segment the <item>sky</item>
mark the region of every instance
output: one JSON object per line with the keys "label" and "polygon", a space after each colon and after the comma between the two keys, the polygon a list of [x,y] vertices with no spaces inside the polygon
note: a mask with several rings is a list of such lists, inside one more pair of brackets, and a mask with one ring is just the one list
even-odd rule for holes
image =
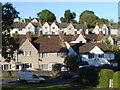
{"label": "sky", "polygon": [[31,17],[33,18],[37,17],[37,13],[43,11],[41,10],[47,9],[54,13],[56,17],[58,22],[60,22],[60,17],[63,17],[64,15],[65,10],[66,10],[70,9],[72,13],[73,12],[77,13],[76,14],[76,16],[75,20],[79,21],[79,16],[83,11],[88,10],[94,11],[95,15],[96,15],[101,18],[104,18],[109,20],[112,19],[116,22],[118,21],[118,2],[11,2],[15,8],[20,14],[18,15],[22,18],[27,18]]}

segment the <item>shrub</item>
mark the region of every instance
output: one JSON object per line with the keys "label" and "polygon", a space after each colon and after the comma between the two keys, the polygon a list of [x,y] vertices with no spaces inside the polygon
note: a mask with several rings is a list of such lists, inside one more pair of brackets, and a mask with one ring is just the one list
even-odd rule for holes
{"label": "shrub", "polygon": [[109,86],[109,79],[113,79],[113,77],[114,71],[110,69],[101,69],[99,73],[99,82],[98,87],[103,88],[108,88]]}
{"label": "shrub", "polygon": [[61,69],[63,65],[59,63],[57,63],[52,66],[52,71],[61,71]]}
{"label": "shrub", "polygon": [[80,75],[79,80],[80,83],[91,86],[95,86],[98,85],[98,78],[99,80],[98,75],[98,70],[93,67],[84,67],[80,69],[79,74]]}
{"label": "shrub", "polygon": [[118,71],[114,73],[113,78],[113,87],[115,88],[119,88],[120,90],[120,71]]}

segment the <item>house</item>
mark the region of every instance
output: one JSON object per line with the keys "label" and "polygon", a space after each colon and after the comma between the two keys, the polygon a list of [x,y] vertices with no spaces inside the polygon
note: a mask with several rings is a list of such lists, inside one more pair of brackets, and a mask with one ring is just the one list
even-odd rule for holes
{"label": "house", "polygon": [[3,61],[2,66],[3,69],[1,70],[21,70],[21,68],[29,66],[29,68],[27,69],[33,70],[38,69],[50,71],[52,70],[52,65],[56,63],[59,63],[64,64],[64,58],[67,56],[68,52],[67,48],[64,42],[60,40],[59,36],[58,35],[56,36],[41,37],[37,38],[34,37],[34,38],[31,37],[32,35],[33,34],[28,32],[27,35],[27,37],[24,37],[18,41],[21,41],[19,42],[20,44],[20,48],[18,48],[24,52],[21,54],[15,54],[15,56],[16,60],[9,63]]}
{"label": "house", "polygon": [[[83,64],[84,62],[84,65],[97,66],[103,65],[106,64],[110,64],[114,66],[118,66],[118,63],[114,60],[115,58],[114,54],[115,55],[113,51],[104,43],[87,43],[83,44],[75,44],[70,46],[76,51],[79,56],[80,58],[81,56],[81,60]],[[80,47],[75,47],[77,45]]]}
{"label": "house", "polygon": [[56,19],[51,25],[50,28],[52,36],[53,35],[58,35],[59,33],[59,27],[57,25]]}
{"label": "house", "polygon": [[46,35],[51,33],[51,29],[50,31],[51,27],[50,26],[51,24],[47,22],[45,22],[42,27],[42,31],[41,29],[43,35]]}
{"label": "house", "polygon": [[114,24],[116,25],[112,25],[110,28],[110,34],[113,35],[117,35],[118,33],[118,24]]}
{"label": "house", "polygon": [[104,35],[106,35],[110,34],[110,30],[108,26],[105,24],[96,24],[95,29],[94,27],[93,33],[98,34],[99,34],[99,31],[102,31]]}
{"label": "house", "polygon": [[41,27],[40,23],[31,22],[33,23],[30,22],[28,23],[21,22],[23,23],[17,22],[15,23],[13,23],[13,30],[12,28],[10,32],[11,36],[16,33],[20,35],[26,35],[26,32],[30,31],[31,32],[35,35],[38,35],[38,33],[41,29]]}

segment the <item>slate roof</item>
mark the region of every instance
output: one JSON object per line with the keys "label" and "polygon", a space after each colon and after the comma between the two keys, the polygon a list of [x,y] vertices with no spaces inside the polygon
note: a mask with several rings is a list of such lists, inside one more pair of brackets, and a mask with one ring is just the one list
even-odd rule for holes
{"label": "slate roof", "polygon": [[67,28],[69,24],[65,23],[59,23],[56,25],[60,28]]}
{"label": "slate roof", "polygon": [[79,29],[87,29],[87,26],[84,24],[73,24],[74,28]]}
{"label": "slate roof", "polygon": [[32,22],[32,25],[36,27],[41,27],[40,23]]}
{"label": "slate roof", "polygon": [[28,23],[23,22],[21,23],[16,22],[14,23],[13,23],[12,27],[15,28],[25,28],[26,27]]}

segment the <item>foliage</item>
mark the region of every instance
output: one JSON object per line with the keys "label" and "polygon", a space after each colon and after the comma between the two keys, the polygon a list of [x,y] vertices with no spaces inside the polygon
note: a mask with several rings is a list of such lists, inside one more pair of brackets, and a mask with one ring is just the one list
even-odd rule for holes
{"label": "foliage", "polygon": [[120,77],[119,79],[120,75],[120,71],[118,71],[114,73],[113,78],[113,87],[115,88],[119,88],[120,90]]}
{"label": "foliage", "polygon": [[52,71],[61,71],[61,69],[63,65],[59,63],[57,63],[52,66]]}
{"label": "foliage", "polygon": [[41,12],[37,13],[37,15],[42,22],[54,22],[52,21],[56,20],[56,18],[54,14],[55,13],[53,13],[47,9],[42,10]]}
{"label": "foliage", "polygon": [[2,56],[4,57],[5,61],[10,62],[12,58],[13,61],[14,59],[14,52],[19,49],[19,44],[15,42],[19,41],[17,40],[19,39],[13,38],[12,37],[5,35],[7,36],[2,37]]}
{"label": "foliage", "polygon": [[117,52],[116,53],[120,51],[118,46],[116,45],[112,45],[109,39],[108,38],[107,36],[105,39],[105,42],[109,47],[113,49],[113,51]]}
{"label": "foliage", "polygon": [[91,25],[95,26],[97,24],[95,23],[102,24],[109,24],[109,20],[107,19],[102,18],[100,19],[100,18],[94,21],[93,22]]}
{"label": "foliage", "polygon": [[86,10],[82,12],[79,17],[79,23],[83,24],[85,21],[87,25],[90,26],[95,26],[97,24],[95,23],[102,24],[109,24],[109,20],[108,19],[100,18],[99,17],[95,15],[93,11]]}
{"label": "foliage", "polygon": [[74,24],[75,23],[78,21],[74,20],[76,16],[76,13],[74,12],[69,11],[71,10],[66,10],[64,14],[64,17],[61,17],[60,19],[62,23],[70,23],[72,20]]}
{"label": "foliage", "polygon": [[79,56],[67,56],[64,61],[64,62],[69,70],[72,71],[78,71],[80,63],[80,62],[77,61],[78,57]]}
{"label": "foliage", "polygon": [[114,71],[110,69],[101,69],[99,73],[99,82],[98,87],[103,88],[108,88],[109,86],[109,79],[112,79],[113,77]]}
{"label": "foliage", "polygon": [[79,82],[83,84],[91,86],[95,86],[98,85],[98,81],[99,79],[98,74],[98,70],[93,67],[82,67],[84,68],[80,68],[79,73],[80,77],[79,78]]}
{"label": "foliage", "polygon": [[80,18],[79,21],[80,24],[84,24],[86,22],[87,25],[91,25],[93,22],[94,21],[98,19],[98,18],[94,13],[93,11],[85,10],[87,11],[83,11],[79,17]]}
{"label": "foliage", "polygon": [[112,45],[113,51],[118,52],[120,51],[118,46],[116,45]]}
{"label": "foliage", "polygon": [[13,20],[18,17],[19,11],[18,13],[14,7],[13,7],[11,3],[4,3],[6,4],[2,5],[2,29],[3,31],[8,30],[9,33],[10,30],[8,29],[12,28]]}
{"label": "foliage", "polygon": [[2,55],[5,59],[5,61],[10,62],[12,60],[14,60],[14,53],[19,47],[18,42],[17,44],[18,39],[16,35],[16,37],[10,37],[10,29],[12,28],[13,20],[17,17],[18,17],[19,12],[16,11],[14,7],[13,7],[11,3],[4,3],[6,4],[2,5],[2,29],[4,33],[2,33]]}

